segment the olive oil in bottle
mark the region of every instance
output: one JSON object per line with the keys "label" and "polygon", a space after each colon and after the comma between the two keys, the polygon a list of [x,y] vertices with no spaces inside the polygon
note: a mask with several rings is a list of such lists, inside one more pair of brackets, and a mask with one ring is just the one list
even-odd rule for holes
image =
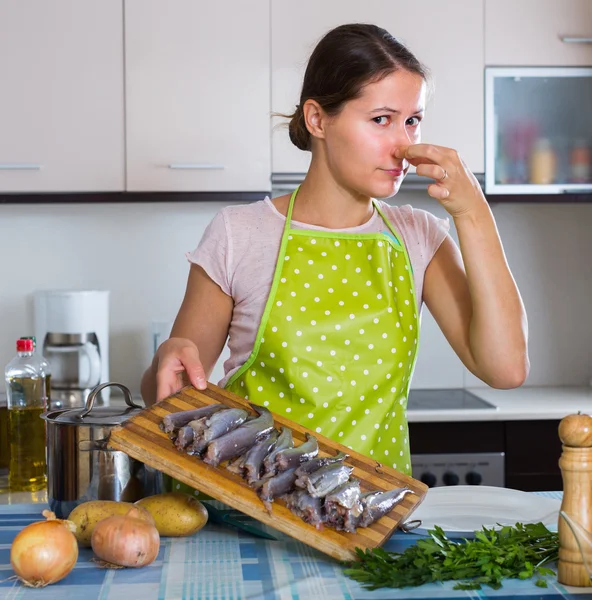
{"label": "olive oil in bottle", "polygon": [[46,487],[46,454],[45,423],[39,416],[44,412],[45,408],[26,407],[9,410],[10,448],[9,485],[10,491],[37,491]]}
{"label": "olive oil in bottle", "polygon": [[0,394],[0,493],[8,491],[8,472],[10,457],[9,428],[8,419],[9,421],[7,403],[5,395]]}
{"label": "olive oil in bottle", "polygon": [[5,373],[9,419],[10,458],[9,471],[9,486],[11,491],[36,491],[46,487],[46,447],[45,424],[40,415],[47,409],[49,396],[50,376],[32,358],[34,348],[32,340],[17,340],[17,356],[7,365]]}

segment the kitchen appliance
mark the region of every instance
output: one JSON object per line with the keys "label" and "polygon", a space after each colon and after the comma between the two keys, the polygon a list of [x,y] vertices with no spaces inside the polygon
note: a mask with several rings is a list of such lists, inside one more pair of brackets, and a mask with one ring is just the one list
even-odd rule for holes
{"label": "kitchen appliance", "polygon": [[[484,452],[476,452],[469,449],[465,452],[411,453],[412,475],[430,487],[468,485],[505,486],[505,453],[500,451]],[[418,411],[458,411],[477,410],[496,411],[497,407],[471,393],[464,389],[421,389],[410,391],[408,402],[408,414]]]}
{"label": "kitchen appliance", "polygon": [[[35,292],[34,297],[34,327],[39,349],[49,363],[51,370],[51,408],[82,407],[92,388],[109,379],[109,291],[69,291],[51,290]],[[102,402],[108,402],[110,390],[106,389],[101,396]]]}
{"label": "kitchen appliance", "polygon": [[429,410],[471,410],[475,409],[482,410],[497,410],[497,407],[464,389],[458,388],[452,388],[450,389],[419,389],[410,391],[407,408],[408,411]]}
{"label": "kitchen appliance", "polygon": [[[77,505],[90,500],[108,500],[134,502],[144,497],[162,492],[164,488],[163,474],[122,452],[108,448],[107,443],[111,430],[139,412],[143,407],[134,404],[129,388],[118,383],[106,382],[94,388],[87,397],[85,407],[76,409],[66,408],[47,411],[41,415],[47,424],[47,454],[48,502],[51,509],[60,518],[66,518]],[[124,396],[126,407],[94,407],[98,394],[111,386],[120,388]]]}

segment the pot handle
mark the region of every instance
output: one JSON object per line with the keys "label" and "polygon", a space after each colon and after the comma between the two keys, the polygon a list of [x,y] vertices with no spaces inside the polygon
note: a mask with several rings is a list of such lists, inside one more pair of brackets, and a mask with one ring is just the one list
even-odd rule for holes
{"label": "pot handle", "polygon": [[78,414],[78,418],[82,420],[86,416],[92,411],[97,394],[106,387],[114,386],[120,388],[123,393],[126,404],[131,408],[136,408],[141,409],[144,408],[134,403],[133,401],[131,392],[128,387],[122,384],[114,382],[107,382],[98,385],[90,392],[87,398],[85,409]]}

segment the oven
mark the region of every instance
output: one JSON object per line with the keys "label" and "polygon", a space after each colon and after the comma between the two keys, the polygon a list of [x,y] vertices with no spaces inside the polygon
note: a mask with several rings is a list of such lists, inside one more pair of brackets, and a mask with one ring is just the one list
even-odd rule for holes
{"label": "oven", "polygon": [[[474,422],[466,421],[466,410],[496,412],[496,407],[464,389],[411,390],[408,403],[408,416],[410,431],[412,475],[431,487],[458,485],[480,485],[504,487],[506,482],[503,424],[491,419]],[[426,412],[435,411],[450,411],[450,417],[445,421],[426,421]],[[422,415],[421,422],[415,422],[414,415]],[[455,420],[455,412],[459,418]]]}

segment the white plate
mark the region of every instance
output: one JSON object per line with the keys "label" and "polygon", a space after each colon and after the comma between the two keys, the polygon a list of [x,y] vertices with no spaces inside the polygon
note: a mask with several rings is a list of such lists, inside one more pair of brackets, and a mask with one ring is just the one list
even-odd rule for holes
{"label": "white plate", "polygon": [[549,529],[556,530],[561,501],[531,493],[506,488],[483,486],[451,486],[430,488],[423,502],[409,517],[409,523],[420,518],[422,524],[411,532],[424,535],[436,525],[442,528],[448,537],[454,538],[465,537],[474,537],[474,532],[484,527],[498,529],[499,526],[543,522]]}

